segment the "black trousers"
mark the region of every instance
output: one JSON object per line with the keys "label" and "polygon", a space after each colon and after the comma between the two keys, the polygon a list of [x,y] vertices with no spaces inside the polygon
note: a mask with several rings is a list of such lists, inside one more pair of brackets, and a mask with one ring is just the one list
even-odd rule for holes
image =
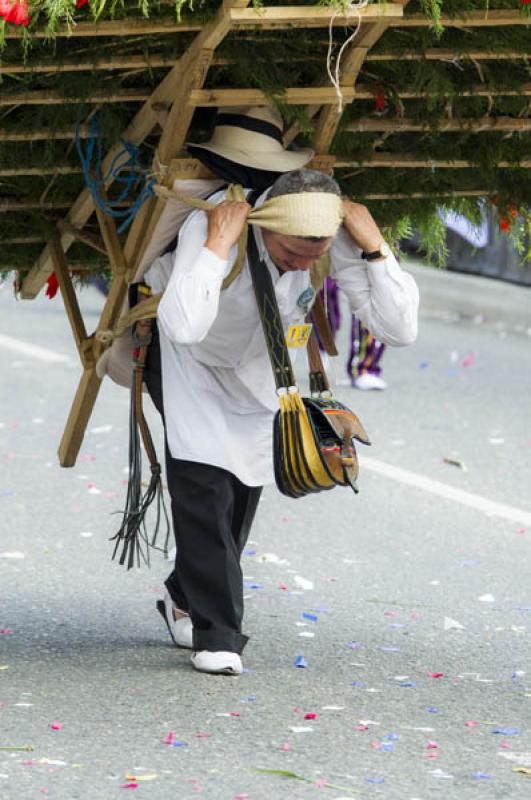
{"label": "black trousers", "polygon": [[[215,466],[172,458],[166,442],[166,471],[177,551],[174,569],[166,581],[166,586],[172,598],[179,608],[190,613],[194,630],[194,650],[227,651],[241,653],[248,639],[242,632],[243,606],[243,585],[240,557],[247,541],[262,489],[261,487],[247,487],[230,472]],[[150,396],[163,419],[162,388],[159,340],[156,330],[146,363],[145,380]]]}

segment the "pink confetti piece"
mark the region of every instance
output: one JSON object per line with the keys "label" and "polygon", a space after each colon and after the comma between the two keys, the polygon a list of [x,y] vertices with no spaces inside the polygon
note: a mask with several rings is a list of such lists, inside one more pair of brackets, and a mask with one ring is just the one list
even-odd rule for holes
{"label": "pink confetti piece", "polygon": [[247,794],[238,794],[234,796],[233,800],[249,800],[249,795]]}
{"label": "pink confetti piece", "polygon": [[200,732],[195,734],[194,733],[194,738],[202,739],[206,739],[211,737],[211,735],[210,733]]}
{"label": "pink confetti piece", "polygon": [[429,675],[428,676],[434,679],[438,679],[439,678],[444,677],[444,673],[440,672],[431,672],[427,674]]}
{"label": "pink confetti piece", "polygon": [[467,727],[472,728],[477,726],[478,724],[477,722],[470,720],[466,721],[465,721],[464,725]]}
{"label": "pink confetti piece", "polygon": [[137,789],[138,787],[138,783],[134,782],[128,782],[130,783],[125,783],[120,786],[120,788],[125,789]]}
{"label": "pink confetti piece", "polygon": [[398,611],[386,611],[382,613],[384,614],[383,615],[387,617],[397,617],[400,615]]}
{"label": "pink confetti piece", "polygon": [[290,744],[287,742],[286,742],[282,744],[281,749],[284,752],[291,752],[292,749]]}
{"label": "pink confetti piece", "polygon": [[52,730],[61,730],[64,726],[64,724],[60,722],[56,721],[52,722],[49,726]]}
{"label": "pink confetti piece", "polygon": [[438,745],[435,741],[431,740],[429,740],[426,745],[427,749],[431,750],[435,750],[438,749]]}
{"label": "pink confetti piece", "polygon": [[320,778],[315,781],[314,786],[317,788],[323,788],[327,785],[327,781],[324,779]]}
{"label": "pink confetti piece", "polygon": [[164,739],[164,743],[170,745],[172,744],[174,740],[176,735],[175,732],[171,731],[170,730]]}
{"label": "pink confetti piece", "polygon": [[288,523],[290,520],[291,519],[287,516],[283,516],[281,519],[281,522],[286,523]]}
{"label": "pink confetti piece", "polygon": [[230,716],[235,717],[240,717],[241,715],[241,713],[239,712],[230,712]]}
{"label": "pink confetti piece", "polygon": [[28,766],[35,766],[38,762],[34,759],[24,759],[20,761],[21,765]]}
{"label": "pink confetti piece", "polygon": [[1,629],[0,630],[0,635],[9,635],[14,633],[14,630],[9,628],[3,628]]}
{"label": "pink confetti piece", "polygon": [[279,588],[283,591],[288,591],[289,589],[288,585],[284,583],[280,583],[279,586]]}
{"label": "pink confetti piece", "polygon": [[309,712],[304,715],[304,719],[311,720],[317,719],[318,716],[317,713]]}
{"label": "pink confetti piece", "polygon": [[506,740],[505,740],[499,745],[504,749],[510,749],[510,743]]}
{"label": "pink confetti piece", "polygon": [[426,754],[426,758],[433,760],[437,759],[439,757],[437,752],[433,751],[431,751]]}
{"label": "pink confetti piece", "polygon": [[519,527],[516,531],[517,534],[524,534],[526,531],[526,529],[522,527],[520,529]]}
{"label": "pink confetti piece", "polygon": [[471,352],[472,353],[468,353],[466,357],[461,361],[461,366],[466,368],[474,364],[475,360],[474,354]]}
{"label": "pink confetti piece", "polygon": [[360,724],[355,726],[354,725],[354,729],[360,731],[365,731],[369,730],[369,726],[367,725]]}

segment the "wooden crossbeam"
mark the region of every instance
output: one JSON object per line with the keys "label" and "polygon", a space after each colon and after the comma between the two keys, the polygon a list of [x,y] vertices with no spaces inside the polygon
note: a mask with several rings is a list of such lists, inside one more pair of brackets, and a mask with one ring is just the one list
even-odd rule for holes
{"label": "wooden crossbeam", "polygon": [[[223,107],[237,105],[262,105],[271,103],[270,97],[263,91],[256,89],[210,89],[192,91],[190,101],[200,107]],[[321,87],[314,87],[288,88],[278,97],[285,103],[289,105],[304,105],[312,103],[320,105],[337,104],[337,95],[335,89],[329,85]],[[354,88],[345,86],[341,88],[346,103],[353,100],[355,96]]]}
{"label": "wooden crossbeam", "polygon": [[391,61],[414,60],[457,61],[478,60],[476,61],[492,60],[496,61],[503,60],[526,60],[530,57],[528,53],[511,49],[504,49],[497,51],[475,50],[471,49],[464,52],[453,49],[445,48],[430,48],[425,50],[414,50],[392,51],[373,53],[368,53],[365,60],[368,62],[386,62]]}
{"label": "wooden crossbeam", "polygon": [[0,106],[25,105],[68,105],[122,103],[145,102],[152,96],[148,89],[123,89],[115,92],[95,92],[84,97],[65,96],[62,92],[53,90],[45,90],[10,92],[5,92],[0,95]]}
{"label": "wooden crossbeam", "polygon": [[472,189],[468,190],[455,190],[439,192],[424,192],[402,193],[370,193],[362,195],[362,199],[368,201],[400,200],[405,199],[443,198],[456,197],[486,197],[490,193],[485,189]]}
{"label": "wooden crossbeam", "polygon": [[[97,23],[89,22],[77,22],[72,26],[59,26],[54,33],[55,37],[77,38],[142,36],[156,34],[173,34],[200,31],[202,26],[199,21],[176,21],[174,17],[159,20],[147,19],[133,19],[129,18],[117,20],[108,20]],[[6,26],[4,35],[6,39],[18,39],[23,37],[23,33],[13,26]],[[44,26],[40,29],[32,30],[31,38],[50,38],[50,34]]]}
{"label": "wooden crossbeam", "polygon": [[345,7],[340,10],[336,7],[312,6],[293,6],[257,7],[242,9],[233,9],[230,13],[233,24],[239,29],[253,27],[258,27],[262,30],[283,29],[292,27],[303,28],[313,28],[328,27],[331,21],[335,26],[343,26],[357,22],[360,18],[364,21],[386,18],[400,20],[403,15],[403,9],[400,3],[388,2],[384,4],[374,3],[358,9]]}
{"label": "wooden crossbeam", "polygon": [[[19,105],[59,104],[63,105],[84,103],[93,104],[122,102],[127,103],[148,101],[145,106],[152,106],[149,111],[156,125],[158,113],[170,105],[170,100],[152,100],[152,96],[146,90],[124,90],[115,94],[104,94],[96,93],[87,97],[82,101],[77,98],[66,98],[59,93],[49,92],[13,92],[0,96],[0,106]],[[189,103],[198,107],[223,107],[235,105],[261,105],[270,103],[270,96],[258,89],[201,89],[190,91]],[[336,105],[337,95],[334,87],[302,87],[288,88],[278,98],[289,105]],[[525,83],[519,88],[501,87],[489,88],[484,84],[478,84],[457,93],[456,96],[529,96],[531,92],[531,83]],[[342,86],[342,92],[346,104],[355,100],[375,98],[375,89],[362,85],[353,90],[352,86]],[[398,97],[409,99],[427,96],[431,90],[422,91],[405,88],[397,88]]]}
{"label": "wooden crossbeam", "polygon": [[82,174],[82,168],[68,165],[53,165],[49,167],[32,167],[21,165],[20,166],[9,168],[0,167],[0,177],[7,177],[19,175],[25,175],[29,176],[33,175],[37,176],[48,175],[65,175]]}
{"label": "wooden crossbeam", "polygon": [[[529,18],[518,10],[495,10],[487,9],[476,11],[465,12],[454,16],[443,15],[440,22],[443,27],[461,28],[478,27],[512,26],[529,25]],[[433,27],[433,21],[421,13],[404,16],[401,20],[391,21],[390,27]]]}
{"label": "wooden crossbeam", "polygon": [[476,133],[488,131],[531,131],[531,118],[495,117],[486,116],[479,118],[468,118],[438,119],[435,129],[430,128],[429,124],[408,118],[369,117],[357,120],[346,126],[344,130],[350,132],[386,132],[399,133],[403,131],[410,132],[428,132],[433,131],[437,133],[459,131],[468,131]]}
{"label": "wooden crossbeam", "polygon": [[[41,128],[28,131],[13,131],[5,129],[0,129],[0,141],[23,141],[64,140],[74,139],[76,135],[76,128],[56,130],[52,128]],[[90,137],[90,131],[89,126],[84,125],[79,127],[79,138],[84,139]]]}
{"label": "wooden crossbeam", "polygon": [[40,243],[46,241],[42,235],[35,235],[33,236],[5,238],[0,238],[0,246],[7,245],[23,245],[36,243]]}
{"label": "wooden crossbeam", "polygon": [[[69,209],[72,205],[71,201],[50,201],[38,202],[7,200],[0,200],[0,213],[16,213],[20,211],[29,211],[33,210],[44,211],[52,210]],[[116,208],[128,207],[131,203],[116,203]]]}
{"label": "wooden crossbeam", "polygon": [[[455,97],[461,97],[478,96],[485,97],[508,96],[527,96],[531,95],[531,83],[524,83],[518,88],[501,87],[497,88],[487,88],[484,82],[456,92]],[[421,91],[407,88],[402,88],[398,87],[396,90],[397,95],[403,99],[414,99],[437,94],[436,89],[432,92],[429,88]],[[374,99],[375,95],[375,89],[366,85],[361,85],[356,88],[356,99],[361,100],[370,99]]]}
{"label": "wooden crossbeam", "polygon": [[[441,159],[397,153],[374,153],[366,157],[357,160],[350,157],[336,156],[335,168],[359,167],[376,168],[447,169],[480,169],[479,164],[463,159]],[[531,158],[526,158],[517,163],[505,161],[498,162],[495,166],[499,168],[531,168]]]}

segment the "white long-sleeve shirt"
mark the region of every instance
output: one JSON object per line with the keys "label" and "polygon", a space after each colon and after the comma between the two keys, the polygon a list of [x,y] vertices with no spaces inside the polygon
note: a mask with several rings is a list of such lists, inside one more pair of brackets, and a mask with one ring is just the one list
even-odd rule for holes
{"label": "white long-sleeve shirt", "polygon": [[[221,285],[236,257],[236,246],[226,262],[204,246],[207,236],[207,214],[197,210],[190,215],[181,228],[176,252],[157,259],[143,278],[155,292],[164,291],[158,310],[158,324],[160,333],[164,408],[169,449],[174,458],[210,464],[228,470],[249,486],[263,485],[274,481],[272,458],[272,423],[278,400],[247,259],[238,277],[222,292]],[[415,340],[417,331],[418,289],[413,278],[402,270],[392,255],[379,262],[365,262],[346,230],[342,227],[331,246],[331,275],[348,297],[352,310],[378,339],[390,345],[407,345]],[[310,271],[289,271],[281,274],[269,257],[259,229],[254,227],[259,253],[270,271],[284,328],[304,321],[305,309],[296,302],[310,286]],[[224,200],[224,191],[211,197],[212,203]],[[255,205],[261,204],[266,196],[265,192]]]}

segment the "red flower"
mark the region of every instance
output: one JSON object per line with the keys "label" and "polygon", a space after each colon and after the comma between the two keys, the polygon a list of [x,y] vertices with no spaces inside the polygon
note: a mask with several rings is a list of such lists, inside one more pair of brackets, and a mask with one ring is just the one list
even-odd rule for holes
{"label": "red flower", "polygon": [[531,0],[522,0],[522,4],[525,5],[530,4],[531,2]]}
{"label": "red flower", "polygon": [[27,26],[30,20],[29,11],[28,0],[0,0],[0,16],[4,18],[6,22],[12,23],[16,25],[22,25]]}
{"label": "red flower", "polygon": [[510,223],[508,219],[502,217],[499,221],[499,228],[500,232],[504,233],[508,233],[510,229]]}
{"label": "red flower", "polygon": [[385,108],[386,104],[386,99],[385,94],[381,89],[376,96],[375,99],[375,109],[378,110],[382,110]]}
{"label": "red flower", "polygon": [[58,290],[59,286],[56,275],[53,271],[49,276],[47,280],[47,285],[45,293],[46,297],[50,299],[54,298]]}
{"label": "red flower", "polygon": [[508,208],[509,214],[512,219],[516,218],[518,214],[518,210],[516,204],[512,202],[508,204]]}
{"label": "red flower", "polygon": [[89,2],[89,0],[76,0],[76,8],[79,9],[81,8]]}

